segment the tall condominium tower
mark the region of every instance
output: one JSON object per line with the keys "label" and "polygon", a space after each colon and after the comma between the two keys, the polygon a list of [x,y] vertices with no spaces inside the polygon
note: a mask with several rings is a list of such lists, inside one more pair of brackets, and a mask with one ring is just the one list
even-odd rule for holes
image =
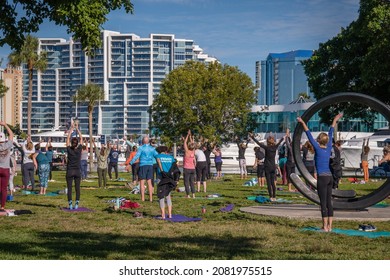
{"label": "tall condominium tower", "polygon": [[287,104],[297,99],[300,93],[305,93],[310,96],[313,96],[308,86],[306,73],[305,75],[302,63],[302,61],[308,59],[312,56],[313,51],[309,50],[299,50],[283,53],[270,53],[265,61],[256,62],[256,83],[258,98],[258,104],[268,105]]}
{"label": "tall condominium tower", "polygon": [[[95,52],[94,56],[87,56],[84,52],[80,43],[76,41],[57,38],[40,38],[40,51],[46,51],[48,59],[48,69],[42,73],[34,73],[33,106],[32,121],[32,133],[47,131],[55,127],[68,126],[72,118],[78,117],[83,132],[88,132],[88,117],[86,105],[74,103],[73,99],[81,85],[92,83],[99,85],[104,89],[105,96],[95,108],[93,116],[93,134],[104,134],[112,137],[146,133],[149,128],[150,115],[148,111],[155,95],[159,93],[161,82],[169,72],[183,64],[188,60],[195,60],[207,63],[217,60],[203,53],[200,47],[194,44],[194,40],[177,39],[172,34],[151,34],[149,38],[143,38],[134,34],[123,34],[111,31],[102,31],[103,46]],[[27,130],[26,114],[27,102],[23,101],[22,129]],[[28,85],[27,72],[24,68],[24,97],[28,92]]]}

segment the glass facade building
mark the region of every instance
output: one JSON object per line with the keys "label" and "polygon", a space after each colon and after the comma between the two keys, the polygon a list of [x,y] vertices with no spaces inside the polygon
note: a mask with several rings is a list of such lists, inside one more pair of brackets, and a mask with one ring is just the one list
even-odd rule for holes
{"label": "glass facade building", "polygon": [[258,104],[263,105],[269,105],[288,104],[297,99],[300,93],[305,93],[310,96],[313,96],[308,86],[307,79],[301,61],[308,59],[312,56],[313,51],[309,50],[298,50],[284,53],[270,53],[266,60],[256,62],[256,83]]}
{"label": "glass facade building", "polygon": [[[79,41],[67,40],[60,38],[40,38],[40,51],[46,51],[48,60],[48,66],[46,71],[41,73],[34,72],[33,83],[33,96],[32,117],[32,133],[48,131],[56,127],[68,127],[72,118],[77,117],[80,121],[80,125],[83,133],[88,133],[88,113],[85,105],[74,103],[73,98],[81,86],[90,83],[96,84],[102,87],[105,93],[104,97],[95,108],[93,115],[93,135],[103,134],[113,137],[121,137],[125,135],[141,135],[146,133],[149,129],[150,116],[148,110],[153,101],[153,97],[159,93],[161,82],[169,72],[183,64],[188,60],[195,60],[207,63],[216,61],[216,59],[208,56],[192,40],[182,39],[176,39],[174,35],[168,34],[151,34],[149,38],[143,38],[134,34],[124,34],[107,30],[102,32],[103,47],[95,52],[94,56],[86,56]],[[23,113],[21,121],[22,129],[27,130],[27,117],[28,73],[24,69],[23,90],[24,99],[22,103]]]}

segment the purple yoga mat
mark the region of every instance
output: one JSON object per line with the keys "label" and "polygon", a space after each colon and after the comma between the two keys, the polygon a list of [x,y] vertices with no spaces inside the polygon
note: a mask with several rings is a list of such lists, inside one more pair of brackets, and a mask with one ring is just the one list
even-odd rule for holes
{"label": "purple yoga mat", "polygon": [[234,206],[234,204],[228,204],[226,207],[222,208],[220,208],[220,211],[223,212],[231,212],[233,210]]}
{"label": "purple yoga mat", "polygon": [[[203,220],[200,218],[196,218],[184,216],[185,215],[175,214],[177,215],[172,215],[172,218],[168,218],[168,216],[165,220],[167,221],[174,222],[194,222]],[[158,219],[161,219],[161,216],[157,216],[154,218]]]}
{"label": "purple yoga mat", "polygon": [[62,210],[66,212],[93,212],[93,210],[88,208],[82,207],[77,208],[79,209],[72,209],[61,207],[63,208],[59,208]]}

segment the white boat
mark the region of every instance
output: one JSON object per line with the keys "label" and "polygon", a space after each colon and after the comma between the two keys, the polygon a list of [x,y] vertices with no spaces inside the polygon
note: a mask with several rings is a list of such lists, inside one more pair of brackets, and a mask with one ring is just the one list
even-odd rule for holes
{"label": "white boat", "polygon": [[[34,144],[40,142],[42,148],[46,147],[47,142],[50,137],[51,141],[51,144],[53,148],[53,151],[57,153],[62,153],[66,152],[66,150],[67,130],[65,130],[61,127],[56,127],[58,128],[54,128],[50,131],[48,131],[31,135],[31,140],[32,140]],[[93,136],[94,139],[97,146],[98,147],[100,147],[100,136]],[[89,144],[89,135],[83,133],[82,137],[88,141]]]}
{"label": "white boat", "polygon": [[389,128],[383,128],[372,134],[364,137],[354,137],[345,141],[342,146],[341,156],[343,160],[345,169],[356,169],[360,168],[361,156],[363,142],[365,139],[369,139],[369,144],[370,150],[368,158],[369,158],[369,168],[371,169],[376,166],[378,166],[378,162],[383,156],[383,149],[385,146],[390,144],[390,132]]}

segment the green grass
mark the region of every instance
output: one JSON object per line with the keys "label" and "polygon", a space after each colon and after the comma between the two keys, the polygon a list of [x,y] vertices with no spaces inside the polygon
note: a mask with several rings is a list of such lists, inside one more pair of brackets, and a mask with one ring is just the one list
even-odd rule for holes
{"label": "green grass", "polygon": [[[66,195],[52,196],[24,195],[19,192],[15,194],[13,202],[7,202],[7,208],[22,210],[31,210],[34,214],[11,217],[0,217],[0,259],[143,259],[216,259],[220,260],[229,259],[237,260],[244,259],[390,259],[390,238],[373,239],[311,232],[301,232],[300,228],[308,226],[320,226],[320,221],[310,220],[301,220],[263,216],[241,212],[238,208],[258,204],[245,198],[259,191],[259,187],[244,187],[238,176],[226,175],[224,181],[212,181],[208,183],[208,193],[218,193],[223,195],[223,199],[185,199],[183,193],[175,192],[173,196],[174,213],[195,217],[203,217],[202,222],[184,223],[173,223],[154,219],[160,212],[156,197],[153,203],[140,201],[140,196],[131,194],[128,189],[122,188],[124,182],[109,182],[114,188],[104,190],[84,188],[98,185],[95,178],[93,183],[82,183],[81,206],[91,208],[95,212],[85,213],[69,213],[61,211],[59,207],[66,207],[67,203]],[[106,202],[120,196],[139,202],[143,208],[115,212],[112,208],[113,204]],[[65,189],[64,171],[54,172],[55,183],[49,183],[48,192]],[[364,185],[342,184],[343,188],[354,188],[360,193],[370,192],[369,191],[381,182]],[[334,228],[355,229],[359,223],[351,221],[339,221],[335,217]],[[311,203],[299,194],[282,192],[278,197],[300,202]],[[222,213],[217,210],[232,202],[236,205],[232,212]],[[375,222],[375,226],[380,230],[390,230],[390,224],[386,222]],[[145,218],[139,219],[133,217],[134,211],[142,211]],[[206,206],[207,212],[202,215],[201,206]],[[15,184],[20,184],[20,175],[15,180]],[[120,174],[121,177],[130,178],[129,174]],[[206,195],[203,193],[197,193],[198,197]]]}

